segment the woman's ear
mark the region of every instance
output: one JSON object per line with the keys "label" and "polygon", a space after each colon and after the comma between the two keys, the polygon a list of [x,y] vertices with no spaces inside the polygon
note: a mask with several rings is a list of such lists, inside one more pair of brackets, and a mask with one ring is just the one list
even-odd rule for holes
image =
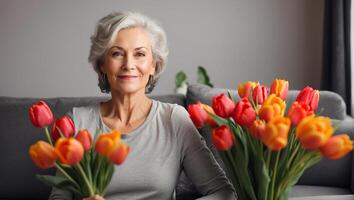
{"label": "woman's ear", "polygon": [[106,73],[104,69],[103,65],[100,66],[100,70],[103,74],[107,74]]}
{"label": "woman's ear", "polygon": [[153,68],[151,73],[153,73],[150,75],[155,75],[155,73],[157,66],[156,68],[157,65],[155,60],[153,60],[153,67],[151,68]]}

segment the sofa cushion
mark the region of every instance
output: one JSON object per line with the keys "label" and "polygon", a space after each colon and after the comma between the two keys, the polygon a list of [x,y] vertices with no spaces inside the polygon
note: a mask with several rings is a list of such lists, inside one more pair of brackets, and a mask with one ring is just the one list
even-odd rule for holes
{"label": "sofa cushion", "polygon": [[345,195],[352,194],[352,193],[349,189],[345,188],[333,187],[317,186],[303,185],[295,185],[290,192],[289,197],[302,197],[315,196],[334,195]]}
{"label": "sofa cushion", "polygon": [[[0,156],[1,160],[0,171],[0,199],[47,199],[51,188],[47,186],[35,178],[35,174],[54,174],[54,169],[42,170],[36,167],[31,160],[28,154],[28,150],[31,144],[39,140],[47,140],[43,130],[33,127],[28,116],[28,108],[41,99],[35,98],[22,98],[0,97]],[[52,110],[55,117],[61,116],[68,112],[73,106],[84,106],[94,104],[98,102],[107,100],[110,97],[85,97],[83,98],[56,98],[44,99]],[[152,98],[166,102],[184,105],[184,95],[161,95],[159,96],[152,96]]]}
{"label": "sofa cushion", "polygon": [[[297,184],[325,186],[335,186],[339,187],[350,188],[352,164],[352,154],[349,154],[341,159],[335,161],[324,159],[315,165],[306,170]],[[336,133],[337,134],[348,129],[348,127],[352,128],[354,124],[353,118],[349,117],[345,114],[345,104],[341,97],[335,93],[327,91],[320,91],[320,101],[318,111],[322,108],[321,115],[327,116],[338,120],[332,120],[336,123],[342,123]],[[198,84],[188,86],[186,101],[186,105],[200,101],[209,105],[211,105],[213,96],[227,92],[227,89],[213,88],[199,84]],[[210,131],[204,128],[200,129],[200,131],[205,138],[209,146],[213,149],[213,145],[210,139]],[[289,91],[287,100],[288,104],[294,101],[299,91]],[[239,98],[236,90],[229,90],[234,99],[239,100]],[[219,162],[222,159],[214,152]],[[349,133],[352,138],[354,138],[353,133]],[[222,162],[219,163],[223,166]]]}
{"label": "sofa cushion", "polygon": [[354,195],[322,195],[318,196],[302,197],[292,197],[288,199],[290,200],[352,200],[354,199]]}

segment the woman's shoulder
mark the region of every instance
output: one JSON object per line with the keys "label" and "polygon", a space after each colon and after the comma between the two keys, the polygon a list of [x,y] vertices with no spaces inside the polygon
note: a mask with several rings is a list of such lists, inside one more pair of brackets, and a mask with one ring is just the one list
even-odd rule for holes
{"label": "woman's shoulder", "polygon": [[95,104],[88,105],[86,106],[74,107],[72,108],[72,112],[73,116],[80,116],[80,117],[92,115],[94,113],[96,113],[99,104],[97,103]]}
{"label": "woman's shoulder", "polygon": [[163,119],[167,122],[169,122],[173,129],[176,130],[180,129],[184,127],[189,126],[192,124],[191,120],[187,111],[184,107],[178,104],[159,102],[158,101],[157,109],[159,114],[157,115],[160,115],[159,118]]}
{"label": "woman's shoulder", "polygon": [[178,104],[174,103],[168,103],[155,100],[156,104],[157,104],[156,108],[159,114],[169,115],[171,117],[182,116],[186,116],[186,114],[188,114],[185,108],[182,106]]}

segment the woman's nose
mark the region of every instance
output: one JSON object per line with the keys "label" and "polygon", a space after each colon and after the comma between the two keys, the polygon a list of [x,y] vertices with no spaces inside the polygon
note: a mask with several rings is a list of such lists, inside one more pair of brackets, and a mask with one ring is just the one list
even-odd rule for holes
{"label": "woman's nose", "polygon": [[123,65],[123,69],[127,70],[131,70],[135,69],[135,64],[134,57],[130,55],[128,55],[125,57],[125,61]]}

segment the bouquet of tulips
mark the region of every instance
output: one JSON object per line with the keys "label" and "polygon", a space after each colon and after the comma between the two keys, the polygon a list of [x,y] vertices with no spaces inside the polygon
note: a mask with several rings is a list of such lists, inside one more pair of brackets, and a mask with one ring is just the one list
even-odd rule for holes
{"label": "bouquet of tulips", "polygon": [[129,146],[121,142],[121,135],[117,130],[110,133],[100,134],[98,130],[93,140],[92,135],[87,129],[79,130],[75,136],[75,131],[74,124],[70,118],[66,116],[56,119],[49,134],[48,126],[53,123],[53,115],[47,104],[43,101],[38,102],[29,108],[29,116],[32,123],[35,127],[44,128],[46,135],[48,141],[38,141],[30,147],[29,154],[34,163],[41,169],[47,169],[55,166],[62,176],[36,175],[40,180],[49,185],[71,191],[77,199],[97,195],[104,196],[108,185],[114,172],[114,164],[118,165],[122,164],[129,152]]}
{"label": "bouquet of tulips", "polygon": [[353,149],[353,143],[347,134],[332,135],[335,130],[329,117],[315,115],[315,111],[318,106],[319,98],[319,91],[307,86],[298,94],[295,102],[290,105],[288,109],[285,100],[287,96],[289,85],[288,81],[275,79],[272,84],[270,90],[265,86],[255,82],[248,81],[238,86],[239,101],[235,102],[230,92],[213,97],[211,107],[200,102],[189,105],[188,111],[192,120],[198,129],[206,125],[212,128],[212,141],[219,153],[228,171],[228,175],[234,186],[238,197],[242,200],[286,200],[291,188],[299,179],[305,169],[320,161],[323,156],[330,159],[339,159],[345,155]]}

